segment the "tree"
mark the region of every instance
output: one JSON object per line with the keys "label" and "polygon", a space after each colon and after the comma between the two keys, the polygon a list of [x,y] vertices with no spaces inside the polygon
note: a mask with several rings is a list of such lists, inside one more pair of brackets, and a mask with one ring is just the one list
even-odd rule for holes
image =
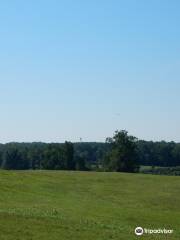
{"label": "tree", "polygon": [[104,162],[104,164],[105,170],[109,171],[126,172],[135,172],[138,170],[137,157],[136,149],[137,145],[136,144],[137,140],[134,136],[129,136],[127,131],[123,130],[121,131],[116,131],[113,137],[114,138],[107,138],[106,142],[110,145],[110,150],[105,157]]}
{"label": "tree", "polygon": [[61,170],[65,169],[65,165],[63,157],[63,152],[62,147],[58,144],[49,144],[45,150],[44,153],[43,157],[42,166],[44,169],[53,170]]}
{"label": "tree", "polygon": [[174,149],[173,152],[174,163],[176,163],[173,165],[178,166],[180,166],[180,143],[178,144],[176,144]]}
{"label": "tree", "polygon": [[75,165],[74,154],[74,147],[72,143],[71,142],[67,142],[67,140],[64,145],[64,155],[65,169],[68,170],[75,170],[76,164]]}
{"label": "tree", "polygon": [[10,169],[22,170],[27,169],[29,168],[29,164],[27,160],[27,159],[23,153],[19,150],[15,148],[12,148],[5,152],[5,153],[2,165],[2,168],[12,170]]}
{"label": "tree", "polygon": [[76,156],[75,160],[76,164],[76,170],[81,171],[87,171],[88,169],[86,166],[86,162],[84,158],[81,156]]}

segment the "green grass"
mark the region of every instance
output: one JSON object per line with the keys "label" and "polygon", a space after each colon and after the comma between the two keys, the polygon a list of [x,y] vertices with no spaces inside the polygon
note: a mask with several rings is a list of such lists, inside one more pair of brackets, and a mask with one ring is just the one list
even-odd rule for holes
{"label": "green grass", "polygon": [[0,240],[93,240],[109,240],[113,239],[120,240],[128,240],[139,239],[134,233],[135,227],[140,226],[148,228],[163,228],[174,229],[174,234],[170,236],[160,235],[151,236],[147,235],[139,238],[142,239],[180,239],[180,178],[178,177],[131,174],[79,172],[27,171],[0,171]]}

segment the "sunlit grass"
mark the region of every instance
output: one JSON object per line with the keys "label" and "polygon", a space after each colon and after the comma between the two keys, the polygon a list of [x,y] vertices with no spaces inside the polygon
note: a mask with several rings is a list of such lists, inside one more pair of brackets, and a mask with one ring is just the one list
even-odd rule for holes
{"label": "sunlit grass", "polygon": [[0,239],[9,240],[20,240],[41,239],[46,240],[63,239],[83,239],[107,239],[138,239],[134,234],[135,227],[140,226],[148,228],[163,228],[174,229],[175,233],[168,237],[163,235],[155,236],[146,236],[140,239],[180,239],[180,177],[157,176],[136,174],[103,173],[81,172],[25,171],[0,171],[0,226],[1,232]]}

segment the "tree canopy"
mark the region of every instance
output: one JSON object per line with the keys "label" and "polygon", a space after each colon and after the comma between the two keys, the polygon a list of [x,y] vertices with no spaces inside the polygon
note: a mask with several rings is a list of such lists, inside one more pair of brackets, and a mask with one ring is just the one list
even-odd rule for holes
{"label": "tree canopy", "polygon": [[107,138],[107,143],[111,144],[110,145],[110,150],[107,154],[104,160],[104,165],[105,169],[109,171],[126,172],[133,172],[137,171],[138,167],[137,158],[137,150],[136,152],[137,146],[137,140],[134,136],[129,136],[127,131],[123,130],[121,131],[116,131],[114,136],[112,137],[114,138]]}
{"label": "tree canopy", "polygon": [[73,143],[69,142],[61,143],[14,143],[0,144],[0,167],[4,169],[40,169],[63,170],[81,170],[116,171],[133,172],[137,170],[139,165],[147,166],[168,167],[173,167],[180,166],[180,143],[160,141],[162,142],[156,142],[139,140],[133,136],[128,135],[128,131],[116,131],[112,138],[107,138],[106,143],[86,142]]}

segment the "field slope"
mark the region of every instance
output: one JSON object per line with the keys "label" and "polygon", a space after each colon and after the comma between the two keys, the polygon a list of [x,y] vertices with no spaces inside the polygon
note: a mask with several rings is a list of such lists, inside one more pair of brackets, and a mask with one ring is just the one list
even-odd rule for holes
{"label": "field slope", "polygon": [[142,239],[180,239],[180,177],[158,176],[135,174],[67,172],[39,171],[0,171],[0,239],[3,240],[92,240],[125,240],[140,239],[133,234],[135,227],[140,226],[148,228],[163,228],[174,229],[174,234],[170,236],[159,235],[151,236],[147,235],[139,238]]}

